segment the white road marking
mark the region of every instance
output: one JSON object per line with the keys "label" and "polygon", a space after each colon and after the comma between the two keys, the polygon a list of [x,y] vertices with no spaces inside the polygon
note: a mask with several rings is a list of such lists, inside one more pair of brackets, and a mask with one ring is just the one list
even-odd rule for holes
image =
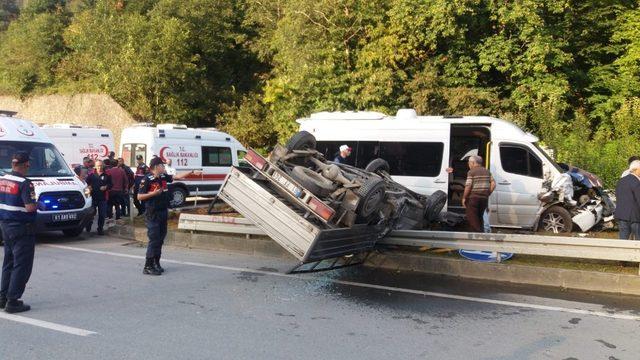
{"label": "white road marking", "polygon": [[[333,279],[325,279],[332,283],[356,287],[419,295],[433,297],[489,304],[541,310],[593,316],[616,319],[640,321],[640,316],[589,310],[526,303],[493,299],[442,293],[380,285]],[[291,274],[286,274],[268,271],[218,265],[194,262],[165,259],[162,262],[198,267],[209,268],[237,272],[245,272],[287,278],[291,278],[303,280],[314,280],[314,277]],[[48,244],[43,246],[55,248],[89,253],[144,260],[144,256],[133,255],[114,252],[59,245],[54,245]]]}
{"label": "white road marking", "polygon": [[4,319],[16,322],[35,326],[56,331],[79,336],[87,336],[97,334],[96,332],[91,331],[72,327],[68,326],[45,321],[39,320],[18,315],[9,314],[4,312],[0,312],[0,319]]}

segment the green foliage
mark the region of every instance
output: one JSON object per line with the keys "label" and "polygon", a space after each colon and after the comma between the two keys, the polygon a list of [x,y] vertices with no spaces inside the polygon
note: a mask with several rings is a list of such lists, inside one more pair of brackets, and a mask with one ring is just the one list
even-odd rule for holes
{"label": "green foliage", "polygon": [[297,129],[296,119],[315,111],[372,110],[394,113],[398,108],[412,107],[422,114],[492,115],[510,120],[537,134],[554,150],[559,159],[601,174],[611,186],[625,166],[626,157],[640,153],[637,143],[640,88],[640,11],[637,0],[379,0],[32,0],[19,12],[13,0],[0,0],[0,92],[24,96],[53,92],[108,92],[139,120],[222,127],[252,147],[265,150]]}
{"label": "green foliage", "polygon": [[0,86],[0,92],[23,97],[35,91],[46,89],[54,84],[55,72],[56,68],[65,55],[65,49],[62,36],[65,26],[65,19],[58,14],[48,13],[41,13],[12,22],[5,33],[0,34]]}

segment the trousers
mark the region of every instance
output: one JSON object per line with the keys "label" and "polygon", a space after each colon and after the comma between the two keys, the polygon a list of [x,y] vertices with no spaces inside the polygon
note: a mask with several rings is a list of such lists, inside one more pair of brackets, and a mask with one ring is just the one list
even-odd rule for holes
{"label": "trousers", "polygon": [[161,257],[162,248],[167,232],[168,210],[164,209],[165,210],[155,210],[151,211],[147,210],[146,215],[146,221],[148,241],[146,256],[148,258]]}
{"label": "trousers", "polygon": [[633,234],[634,240],[640,240],[640,223],[635,222],[631,222],[623,220],[617,220],[619,229],[619,238],[623,240],[629,240]]}
{"label": "trousers", "polygon": [[21,298],[25,290],[28,281],[31,275],[35,251],[35,230],[33,224],[11,221],[0,221],[0,228],[4,243],[4,257],[2,269],[2,274],[0,282],[0,295],[4,296],[10,300],[16,300]]}
{"label": "trousers", "polygon": [[471,196],[466,203],[466,208],[465,210],[468,224],[471,232],[476,232],[480,233],[484,232],[484,228],[483,221],[484,214],[488,206],[488,200],[487,198]]}

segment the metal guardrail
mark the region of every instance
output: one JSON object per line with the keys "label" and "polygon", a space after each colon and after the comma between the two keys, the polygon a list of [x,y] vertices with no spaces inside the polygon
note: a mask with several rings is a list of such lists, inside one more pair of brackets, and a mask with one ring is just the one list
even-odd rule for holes
{"label": "metal guardrail", "polygon": [[[618,261],[640,262],[640,241],[594,238],[586,238],[555,236],[509,234],[492,233],[488,234],[479,233],[430,231],[410,230],[398,230],[392,232],[378,243],[388,245],[438,248],[493,251],[499,253],[510,253],[545,256]],[[180,214],[179,229],[244,234],[265,235],[263,231],[243,218],[204,215]]]}

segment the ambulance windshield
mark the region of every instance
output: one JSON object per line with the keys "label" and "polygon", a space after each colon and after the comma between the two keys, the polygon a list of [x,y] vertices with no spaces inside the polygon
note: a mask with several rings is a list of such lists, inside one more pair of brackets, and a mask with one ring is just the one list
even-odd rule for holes
{"label": "ambulance windshield", "polygon": [[12,168],[11,165],[13,154],[17,152],[26,152],[30,154],[30,167],[27,176],[36,177],[51,177],[74,176],[74,174],[68,166],[61,155],[53,144],[32,142],[8,141],[2,141],[0,144],[0,175],[10,173]]}

